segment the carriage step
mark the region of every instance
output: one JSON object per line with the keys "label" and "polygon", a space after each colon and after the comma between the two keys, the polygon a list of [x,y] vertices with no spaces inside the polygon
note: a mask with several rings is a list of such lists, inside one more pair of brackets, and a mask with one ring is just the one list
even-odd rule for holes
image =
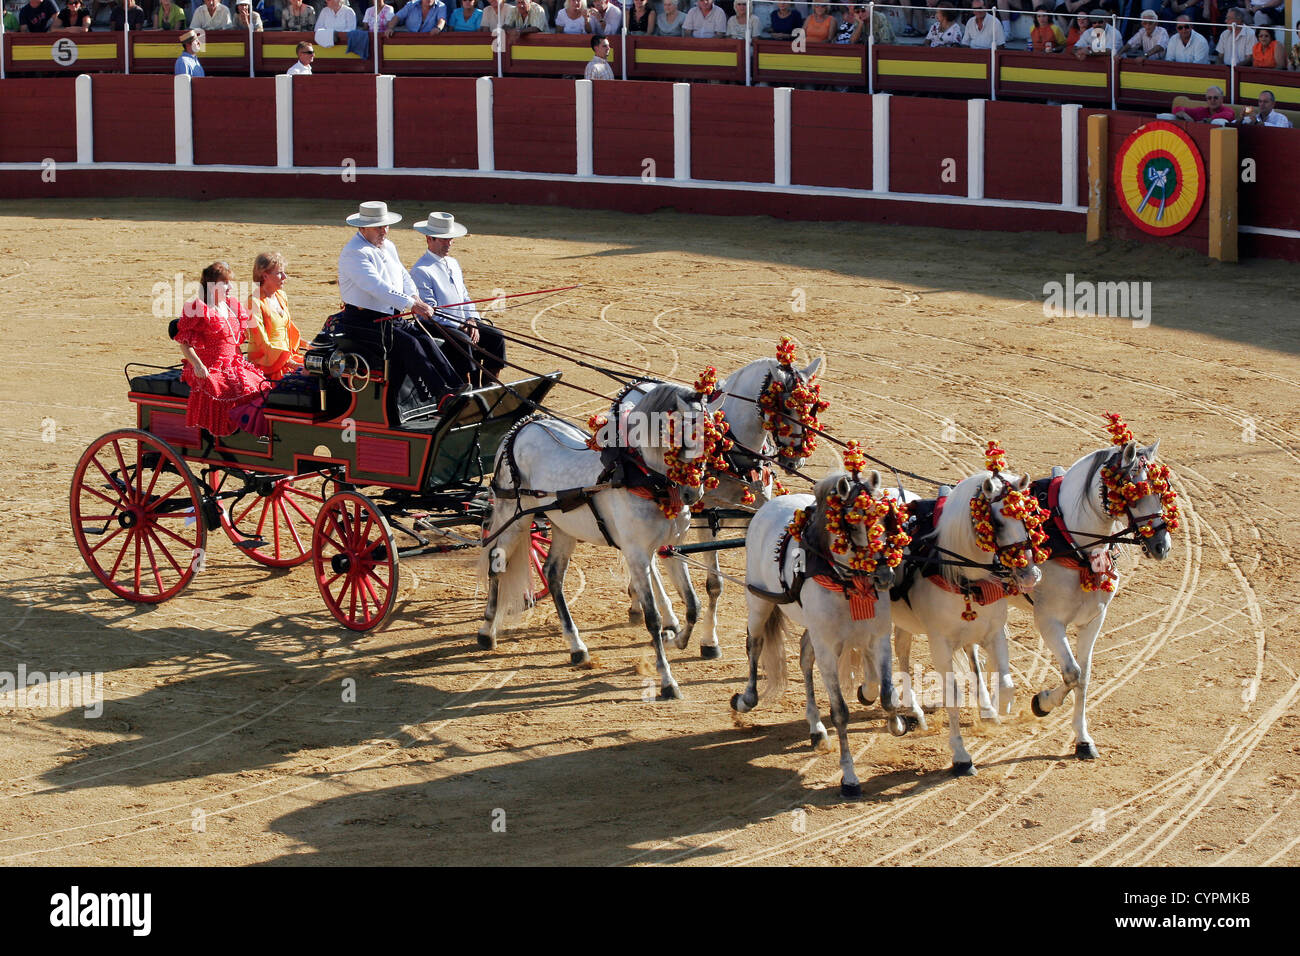
{"label": "carriage step", "polygon": [[268,543],[265,539],[257,538],[247,538],[240,541],[234,542],[235,546],[247,550],[256,550],[265,547]]}

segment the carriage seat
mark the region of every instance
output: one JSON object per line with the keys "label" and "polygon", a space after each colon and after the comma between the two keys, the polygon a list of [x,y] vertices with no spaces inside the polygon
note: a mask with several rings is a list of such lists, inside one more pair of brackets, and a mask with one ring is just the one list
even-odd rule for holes
{"label": "carriage seat", "polygon": [[190,392],[189,386],[181,380],[181,371],[178,367],[147,375],[135,376],[130,378],[130,389],[134,392],[179,398],[188,399]]}

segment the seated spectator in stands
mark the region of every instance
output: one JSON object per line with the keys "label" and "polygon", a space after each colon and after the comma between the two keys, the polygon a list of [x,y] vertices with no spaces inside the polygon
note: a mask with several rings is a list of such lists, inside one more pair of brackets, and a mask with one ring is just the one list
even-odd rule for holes
{"label": "seated spectator in stands", "polygon": [[566,34],[579,34],[590,33],[590,11],[581,5],[579,0],[566,0],[566,5],[555,13],[554,25],[557,33]]}
{"label": "seated spectator in stands", "polygon": [[266,28],[273,29],[279,29],[279,14],[274,0],[253,0],[253,12],[259,16]]}
{"label": "seated spectator in stands", "polygon": [[777,10],[770,15],[770,34],[773,39],[791,39],[795,30],[803,26],[803,16],[796,10],[792,9],[791,4],[786,0],[782,0],[778,3]]}
{"label": "seated spectator in stands", "polygon": [[1288,117],[1275,109],[1275,97],[1272,91],[1265,90],[1260,93],[1257,112],[1254,107],[1246,107],[1242,121],[1242,125],[1259,125],[1283,128],[1292,128],[1292,123]]}
{"label": "seated spectator in stands", "polygon": [[10,11],[3,8],[3,4],[0,4],[0,23],[2,23],[5,32],[18,32],[18,21],[16,16]]}
{"label": "seated spectator in stands", "polygon": [[1227,11],[1225,21],[1228,26],[1220,35],[1216,50],[1216,61],[1225,65],[1249,66],[1255,38],[1251,31],[1244,28],[1244,14],[1240,9],[1234,8]]}
{"label": "seated spectator in stands", "polygon": [[492,33],[499,27],[504,27],[503,21],[507,7],[502,7],[501,0],[487,0],[485,6],[481,9],[480,32]]}
{"label": "seated spectator in stands", "polygon": [[[627,12],[627,33],[636,34],[655,35],[656,13],[652,5],[646,0],[633,0],[632,8]],[[738,9],[744,4],[737,4]]]}
{"label": "seated spectator in stands", "polygon": [[51,25],[50,32],[89,32],[92,19],[81,0],[67,0],[65,8],[57,14],[57,21]]}
{"label": "seated spectator in stands", "polygon": [[448,21],[447,29],[453,32],[472,32],[480,30],[484,12],[475,6],[475,0],[461,0],[460,4],[452,11]]}
{"label": "seated spectator in stands", "polygon": [[1072,50],[1083,35],[1091,30],[1092,24],[1091,17],[1085,12],[1078,14],[1071,25],[1066,37],[1065,47]]}
{"label": "seated spectator in stands", "polygon": [[517,0],[515,6],[507,9],[505,24],[506,30],[517,30],[521,33],[550,32],[547,10],[534,0]]}
{"label": "seated spectator in stands", "polygon": [[726,14],[714,4],[713,0],[698,0],[687,14],[683,26],[683,36],[705,39],[725,36],[727,19]]}
{"label": "seated spectator in stands", "polygon": [[1046,53],[1055,53],[1061,51],[1065,45],[1065,37],[1060,28],[1055,22],[1045,6],[1039,5],[1036,9],[1035,15],[1036,25],[1031,32],[1029,43],[1029,50],[1033,52]]}
{"label": "seated spectator in stands", "polygon": [[1208,106],[1200,107],[1188,107],[1173,113],[1172,118],[1192,122],[1207,122],[1224,121],[1231,124],[1235,119],[1235,114],[1231,107],[1223,104],[1224,92],[1219,86],[1212,86],[1207,89],[1205,97]]}
{"label": "seated spectator in stands", "polygon": [[1163,4],[1158,11],[1160,22],[1176,21],[1179,16],[1186,14],[1191,19],[1202,14],[1203,0],[1164,0]]}
{"label": "seated spectator in stands", "polygon": [[[1091,2],[1095,2],[1095,0],[1060,0],[1054,9],[1057,15],[1068,20],[1070,18],[1088,14],[1087,6]],[[1067,36],[1067,46],[1072,45]],[[1190,2],[1202,2],[1202,0],[1190,0]]]}
{"label": "seated spectator in stands", "polygon": [[19,32],[43,33],[48,32],[56,21],[59,11],[53,0],[31,0],[19,10],[17,19]]}
{"label": "seated spectator in stands", "polygon": [[1296,38],[1292,45],[1288,58],[1288,70],[1293,71],[1300,71],[1300,21],[1297,21],[1293,36]]}
{"label": "seated spectator in stands", "polygon": [[232,29],[233,21],[230,10],[217,0],[204,0],[203,5],[195,8],[190,24],[191,29],[201,29],[206,31]]}
{"label": "seated spectator in stands", "polygon": [[184,52],[175,60],[174,69],[174,75],[187,75],[191,77],[204,77],[205,73],[198,59],[195,51],[197,46],[199,34],[196,30],[188,30],[178,38]]}
{"label": "seated spectator in stands", "polygon": [[1170,62],[1199,64],[1208,65],[1210,61],[1210,50],[1208,41],[1193,29],[1189,17],[1181,14],[1177,20],[1175,26],[1175,34],[1167,45],[1165,59]]}
{"label": "seated spectator in stands", "polygon": [[447,28],[447,7],[443,0],[409,0],[394,17],[387,21],[384,31],[386,37],[390,37],[399,27],[409,32],[424,33],[438,35]]}
{"label": "seated spectator in stands", "polygon": [[1005,43],[1004,31],[997,16],[989,16],[986,10],[986,0],[971,0],[971,8],[975,11],[966,23],[963,35],[962,44],[973,49],[989,49],[996,45],[1001,48]]}
{"label": "seated spectator in stands", "polygon": [[258,254],[253,265],[253,281],[258,288],[249,295],[248,361],[257,367],[268,381],[277,381],[303,366],[302,344],[301,335],[292,320],[283,287],[287,277],[285,259],[279,252]]}
{"label": "seated spectator in stands", "polygon": [[251,19],[253,32],[263,32],[264,28],[260,15],[253,11],[251,0],[236,0],[234,28],[248,31]]}
{"label": "seated spectator in stands", "polygon": [[1253,47],[1251,65],[1256,68],[1273,69],[1284,69],[1286,64],[1286,57],[1281,45],[1274,38],[1273,30],[1269,28],[1257,28],[1256,33],[1258,41]]}
{"label": "seated spectator in stands", "polygon": [[[395,18],[395,11],[391,5],[385,2],[379,6],[379,23],[378,28],[380,32],[387,32]],[[375,28],[375,6],[373,2],[363,16],[362,28],[373,32]]]}
{"label": "seated spectator in stands", "polygon": [[1090,17],[1091,27],[1079,37],[1073,48],[1074,55],[1081,61],[1090,56],[1111,56],[1122,45],[1116,29],[1110,25],[1106,12],[1099,8],[1093,10]]}
{"label": "seated spectator in stands", "polygon": [[124,24],[129,20],[129,26],[131,31],[143,30],[147,21],[144,11],[134,0],[119,0],[119,5],[112,13],[110,20],[110,29],[119,32],[124,31]]}
{"label": "seated spectator in stands", "polygon": [[621,33],[624,13],[621,5],[607,0],[592,0],[590,7],[591,14],[589,22],[593,34],[611,36]]}
{"label": "seated spectator in stands", "polygon": [[347,34],[357,28],[356,13],[349,7],[343,6],[340,0],[326,0],[325,6],[318,11],[314,32],[314,45],[329,47],[339,43],[347,44]]}
{"label": "seated spectator in stands", "polygon": [[[737,39],[743,39],[748,35],[751,39],[760,37],[762,33],[762,25],[757,19],[751,16],[749,3],[744,0],[736,0],[734,7],[735,11],[734,15],[728,18],[726,34],[728,38]],[[846,22],[852,25],[850,19],[846,17]]]}
{"label": "seated spectator in stands", "polygon": [[[870,7],[866,6],[859,6],[855,12],[856,23],[849,42],[868,44],[868,37],[865,26],[869,19],[871,23],[870,39],[875,45],[896,43],[895,33],[889,18],[877,7],[869,18]],[[957,24],[958,32],[962,28]]]}
{"label": "seated spectator in stands", "polygon": [[812,43],[826,43],[831,41],[838,27],[836,19],[828,13],[828,5],[823,3],[813,3],[812,11],[805,20],[804,25],[806,41]]}
{"label": "seated spectator in stands", "polygon": [[1250,0],[1249,8],[1253,16],[1253,22],[1255,26],[1271,26],[1282,25],[1285,13],[1285,0]]}
{"label": "seated spectator in stands", "polygon": [[316,10],[312,5],[301,0],[289,0],[282,12],[282,30],[295,32],[314,31],[316,16]]}
{"label": "seated spectator in stands", "polygon": [[1158,25],[1156,12],[1148,9],[1141,13],[1141,25],[1121,51],[1123,56],[1149,60],[1162,60],[1169,42],[1168,33],[1164,28]]}
{"label": "seated spectator in stands", "polygon": [[287,71],[286,75],[294,76],[299,75],[312,75],[312,62],[314,58],[314,49],[311,41],[300,41],[296,47],[297,61]]}
{"label": "seated spectator in stands", "polygon": [[584,72],[584,78],[588,80],[611,80],[615,78],[612,68],[608,61],[610,46],[608,38],[602,34],[592,36],[590,43],[593,53],[593,58],[588,64]]}
{"label": "seated spectator in stands", "polygon": [[152,20],[154,29],[163,30],[183,30],[186,24],[187,16],[185,11],[180,5],[172,0],[161,0],[155,10]]}
{"label": "seated spectator in stands", "polygon": [[655,35],[681,37],[686,16],[678,11],[677,0],[663,0],[663,13],[657,17],[655,28]]}

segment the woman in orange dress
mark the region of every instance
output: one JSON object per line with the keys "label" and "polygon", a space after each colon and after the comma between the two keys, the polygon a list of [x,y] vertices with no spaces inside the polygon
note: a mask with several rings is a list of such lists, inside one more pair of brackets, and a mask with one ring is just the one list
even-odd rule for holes
{"label": "woman in orange dress", "polygon": [[828,15],[828,4],[813,4],[812,12],[804,21],[805,36],[808,42],[825,43],[830,41],[837,28],[837,23],[834,17]]}
{"label": "woman in orange dress", "polygon": [[271,387],[259,370],[241,355],[239,349],[250,321],[248,313],[237,300],[229,296],[232,272],[225,262],[215,262],[203,271],[201,281],[205,296],[184,305],[175,339],[185,360],[181,378],[190,388],[186,417],[186,426],[204,428],[217,438],[231,434],[240,427],[232,412],[258,403]]}
{"label": "woman in orange dress", "polygon": [[250,316],[248,360],[261,369],[267,379],[274,382],[302,367],[303,363],[301,335],[291,319],[286,297],[282,287],[286,279],[286,261],[280,253],[259,253],[253,267],[253,279],[259,290],[250,296],[249,303]]}

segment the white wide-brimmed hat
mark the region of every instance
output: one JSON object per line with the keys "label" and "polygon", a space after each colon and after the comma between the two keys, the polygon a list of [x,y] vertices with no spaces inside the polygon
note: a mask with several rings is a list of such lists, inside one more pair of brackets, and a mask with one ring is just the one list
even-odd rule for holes
{"label": "white wide-brimmed hat", "polygon": [[359,204],[359,211],[345,219],[348,225],[360,228],[385,226],[394,224],[402,220],[402,215],[390,212],[385,202],[372,201]]}
{"label": "white wide-brimmed hat", "polygon": [[444,212],[430,212],[426,220],[414,223],[413,228],[424,235],[436,238],[456,238],[467,235],[468,231],[466,227],[456,222],[452,214]]}

